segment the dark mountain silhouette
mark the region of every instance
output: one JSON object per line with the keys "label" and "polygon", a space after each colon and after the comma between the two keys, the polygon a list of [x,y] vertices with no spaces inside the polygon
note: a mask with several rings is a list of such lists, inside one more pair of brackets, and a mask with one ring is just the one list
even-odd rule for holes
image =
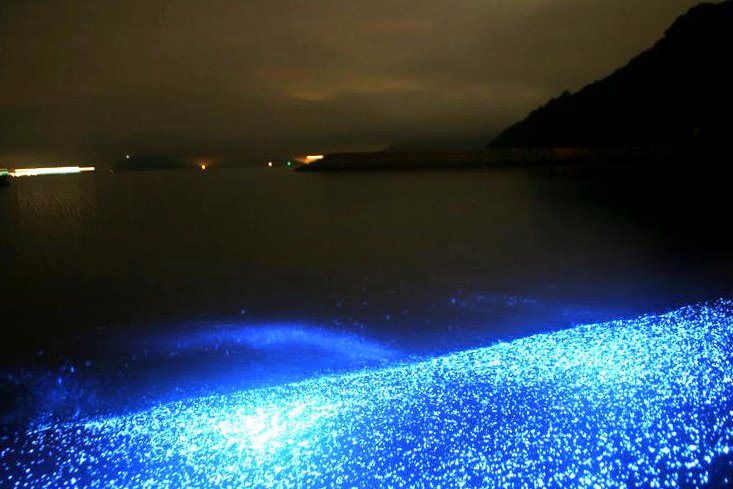
{"label": "dark mountain silhouette", "polygon": [[732,136],[733,80],[731,65],[733,57],[733,0],[727,0],[716,4],[706,3],[698,5],[676,20],[661,40],[610,76],[587,86],[575,94],[566,93],[533,112],[524,120],[508,128],[490,143],[489,147],[621,147],[700,145],[710,146],[723,145]]}

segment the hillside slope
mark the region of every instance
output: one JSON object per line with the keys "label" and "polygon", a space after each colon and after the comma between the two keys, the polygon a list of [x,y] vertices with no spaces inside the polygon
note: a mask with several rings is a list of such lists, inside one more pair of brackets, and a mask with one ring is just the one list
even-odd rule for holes
{"label": "hillside slope", "polygon": [[732,134],[731,111],[733,107],[733,79],[730,61],[733,57],[733,0],[727,0],[718,4],[702,3],[676,20],[659,42],[608,77],[587,86],[575,94],[566,93],[533,112],[524,120],[508,128],[490,143],[489,147],[585,147],[664,146],[686,144],[724,144]]}

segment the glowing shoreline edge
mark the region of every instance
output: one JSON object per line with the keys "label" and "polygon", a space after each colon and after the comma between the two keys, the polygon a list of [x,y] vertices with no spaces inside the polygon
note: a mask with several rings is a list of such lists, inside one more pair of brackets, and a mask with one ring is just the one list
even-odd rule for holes
{"label": "glowing shoreline edge", "polygon": [[134,414],[53,425],[12,437],[0,451],[2,487],[294,487],[353,486],[616,487],[675,487],[681,484],[696,486],[707,483],[715,464],[723,463],[729,473],[733,438],[733,302],[722,300],[704,305],[686,307],[667,314],[572,328],[392,368],[319,378],[283,386],[172,403]]}

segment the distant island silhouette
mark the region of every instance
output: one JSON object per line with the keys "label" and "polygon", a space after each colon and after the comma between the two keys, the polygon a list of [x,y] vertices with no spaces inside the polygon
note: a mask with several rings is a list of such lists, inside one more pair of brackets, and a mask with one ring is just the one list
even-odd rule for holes
{"label": "distant island silhouette", "polygon": [[733,44],[733,0],[720,3],[701,3],[678,18],[655,45],[606,78],[592,83],[574,94],[567,92],[534,111],[525,119],[507,128],[482,150],[412,150],[408,148],[389,148],[383,152],[330,154],[321,160],[297,169],[306,171],[445,169],[523,167],[564,167],[657,169],[689,167],[690,163],[723,169],[730,152],[728,141],[733,132],[733,79],[729,65]]}
{"label": "distant island silhouette", "polygon": [[725,145],[732,134],[733,78],[730,67],[733,44],[733,1],[727,0],[719,4],[705,3],[696,6],[676,20],[660,41],[609,76],[587,86],[573,95],[567,92],[531,113],[527,118],[505,130],[488,145],[493,148],[524,147],[610,147],[677,146],[688,144]]}
{"label": "distant island silhouette", "polygon": [[172,170],[189,168],[190,165],[186,165],[175,159],[163,156],[146,155],[140,156],[133,155],[121,159],[115,162],[111,169],[116,172],[131,171],[160,170]]}

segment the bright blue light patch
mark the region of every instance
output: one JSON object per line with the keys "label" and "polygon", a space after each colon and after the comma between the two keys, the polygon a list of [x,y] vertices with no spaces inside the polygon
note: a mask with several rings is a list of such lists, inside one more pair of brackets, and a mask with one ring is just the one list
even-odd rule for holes
{"label": "bright blue light patch", "polygon": [[166,404],[137,414],[53,425],[4,439],[0,457],[4,487],[250,487],[395,486],[582,487],[670,487],[705,484],[722,461],[728,464],[733,445],[733,302],[721,301],[711,305],[684,308],[669,314],[575,328],[393,368],[320,378],[295,384]]}

